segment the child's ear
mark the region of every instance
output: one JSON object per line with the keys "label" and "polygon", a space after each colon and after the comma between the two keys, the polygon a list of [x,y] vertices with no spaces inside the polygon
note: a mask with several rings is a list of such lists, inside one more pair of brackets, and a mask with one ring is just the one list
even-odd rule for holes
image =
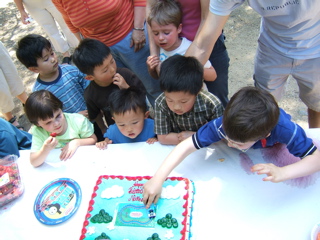
{"label": "child's ear", "polygon": [[177,29],[178,33],[180,34],[182,30],[182,25],[181,22]]}
{"label": "child's ear", "polygon": [[149,113],[151,112],[147,111],[145,113],[145,118],[146,120],[149,116]]}
{"label": "child's ear", "polygon": [[39,71],[38,67],[28,67],[29,70],[35,73],[39,73]]}
{"label": "child's ear", "polygon": [[93,81],[94,80],[94,76],[92,75],[87,75],[84,77],[86,80]]}

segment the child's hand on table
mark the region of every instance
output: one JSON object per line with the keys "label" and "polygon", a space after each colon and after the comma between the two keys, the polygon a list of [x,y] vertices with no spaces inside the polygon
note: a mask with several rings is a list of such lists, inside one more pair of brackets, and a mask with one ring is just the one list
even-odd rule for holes
{"label": "child's hand on table", "polygon": [[155,136],[154,138],[150,138],[146,141],[148,144],[152,144],[158,141],[158,140]]}
{"label": "child's hand on table", "polygon": [[79,139],[74,139],[68,143],[61,149],[60,160],[65,161],[71,158],[74,154],[79,146],[80,146]]}
{"label": "child's hand on table", "polygon": [[104,139],[106,140],[99,142],[96,143],[96,147],[101,150],[106,149],[108,144],[112,144],[112,140],[111,140],[107,138]]}
{"label": "child's hand on table", "polygon": [[285,180],[283,174],[282,168],[274,165],[274,164],[269,163],[267,164],[257,164],[251,167],[251,171],[254,172],[256,172],[258,175],[265,174],[268,176],[264,178],[263,177],[263,181],[270,181],[276,183],[280,182],[284,180]]}
{"label": "child's hand on table", "polygon": [[161,195],[162,187],[163,182],[158,180],[154,177],[152,178],[144,184],[143,193],[143,202],[146,206],[146,208],[148,208],[150,207],[152,203],[156,204]]}

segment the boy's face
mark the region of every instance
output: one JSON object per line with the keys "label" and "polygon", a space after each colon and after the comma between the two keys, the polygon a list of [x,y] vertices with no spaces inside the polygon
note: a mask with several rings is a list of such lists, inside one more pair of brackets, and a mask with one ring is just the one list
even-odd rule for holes
{"label": "boy's face", "polygon": [[196,100],[196,95],[191,94],[188,92],[182,92],[184,91],[176,92],[169,92],[165,91],[164,94],[165,94],[166,102],[170,110],[179,115],[181,115],[188,112],[192,110],[195,102]]}
{"label": "boy's face", "polygon": [[[235,148],[243,152],[245,152],[249,150],[257,141],[253,141],[239,142],[232,140],[224,134],[221,130],[222,124],[218,129],[218,131],[222,137],[226,140],[228,146],[234,148]],[[268,137],[270,135],[269,133]]]}
{"label": "boy's face", "polygon": [[96,66],[94,70],[93,75],[87,75],[86,79],[95,81],[99,86],[105,87],[111,85],[113,82],[113,78],[116,73],[116,69],[117,69],[116,63],[112,55],[111,54],[106,58],[105,58],[101,66]]}
{"label": "boy's face", "polygon": [[230,147],[235,148],[243,152],[245,152],[251,148],[256,142],[257,141],[249,141],[244,143],[238,142],[228,139],[227,141],[227,145]]}
{"label": "boy's face", "polygon": [[54,112],[53,117],[45,120],[39,120],[38,122],[38,126],[51,133],[55,132],[58,136],[62,135],[66,132],[67,128],[68,127],[67,122],[61,109],[59,110]]}
{"label": "boy's face", "polygon": [[180,24],[178,28],[173,24],[164,25],[160,25],[154,21],[152,21],[151,24],[151,28],[153,37],[156,44],[161,48],[167,51],[171,51],[174,50],[179,47],[181,42],[179,38],[179,34],[180,34],[182,29],[182,25]]}
{"label": "boy's face", "polygon": [[114,114],[113,118],[121,133],[125,136],[132,139],[136,138],[142,131],[144,126],[144,119],[148,117],[148,112],[144,113],[140,110],[139,109],[136,113],[132,110],[128,111],[123,114]]}
{"label": "boy's face", "polygon": [[31,70],[40,74],[41,75],[47,75],[54,74],[58,72],[58,59],[54,51],[53,51],[51,47],[50,49],[43,49],[42,53],[42,57],[37,59],[37,67],[33,67]]}

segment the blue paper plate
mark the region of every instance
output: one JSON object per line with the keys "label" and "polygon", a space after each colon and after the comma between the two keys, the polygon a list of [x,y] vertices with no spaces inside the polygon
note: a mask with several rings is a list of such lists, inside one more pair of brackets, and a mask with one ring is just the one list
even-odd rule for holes
{"label": "blue paper plate", "polygon": [[81,190],[79,185],[74,180],[67,178],[60,178],[51,182],[41,189],[35,201],[34,206],[34,213],[37,219],[42,223],[48,225],[55,225],[63,222],[69,219],[77,210],[81,202]]}

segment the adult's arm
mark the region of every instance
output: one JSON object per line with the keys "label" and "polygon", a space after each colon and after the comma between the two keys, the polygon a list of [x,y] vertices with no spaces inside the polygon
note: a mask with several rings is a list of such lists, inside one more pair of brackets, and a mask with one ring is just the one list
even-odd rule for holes
{"label": "adult's arm", "polygon": [[200,30],[198,30],[196,37],[188,49],[185,55],[188,56],[194,56],[204,65],[208,60],[213,48],[216,41],[220,35],[229,17],[230,16],[220,16],[212,13],[210,10]]}
{"label": "adult's arm", "polygon": [[144,27],[145,18],[146,14],[146,8],[144,7],[138,6],[134,6],[134,28],[132,34],[131,46],[130,47],[134,46],[134,51],[136,52],[140,50],[145,45],[146,39],[144,31],[140,30],[134,30],[137,29],[143,29]]}
{"label": "adult's arm", "polygon": [[[150,24],[147,24],[148,36],[150,52],[150,56],[159,56],[160,52],[160,51],[159,47],[155,44],[152,34],[152,31],[149,25]],[[149,14],[151,9],[151,6],[159,0],[147,0],[146,9],[146,16],[148,17]]]}
{"label": "adult's arm", "polygon": [[14,0],[16,6],[20,13],[20,17],[23,24],[28,24],[29,22],[24,19],[28,18],[28,15],[26,11],[25,10],[22,0]]}
{"label": "adult's arm", "polygon": [[201,29],[204,24],[206,19],[207,19],[209,11],[209,6],[210,0],[200,0],[201,12],[201,21],[196,33],[195,37],[193,38],[196,38]]}

